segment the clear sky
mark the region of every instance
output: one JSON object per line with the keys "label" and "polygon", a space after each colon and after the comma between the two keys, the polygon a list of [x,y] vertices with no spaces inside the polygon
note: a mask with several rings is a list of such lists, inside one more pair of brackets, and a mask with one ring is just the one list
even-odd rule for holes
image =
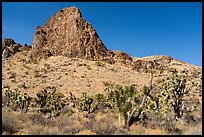
{"label": "clear sky", "polygon": [[165,55],[170,56],[176,59],[181,60],[194,65],[202,66],[202,2],[126,2],[59,2],[2,2],[2,40],[6,37],[14,39],[17,43],[24,44],[26,43],[32,45],[33,36],[37,25],[43,26],[50,17],[61,9],[66,7],[75,6],[79,8],[82,13],[82,15],[96,30],[99,36],[107,48],[113,50],[119,50],[126,52],[135,57],[141,57],[155,55]]}

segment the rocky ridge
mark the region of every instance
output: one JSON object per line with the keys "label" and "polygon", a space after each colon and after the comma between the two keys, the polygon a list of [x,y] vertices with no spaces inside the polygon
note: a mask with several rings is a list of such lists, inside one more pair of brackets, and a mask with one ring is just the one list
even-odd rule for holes
{"label": "rocky ridge", "polygon": [[19,43],[17,44],[14,40],[9,38],[5,38],[2,42],[2,60],[6,60],[7,59],[11,56],[17,53],[18,52],[23,51],[27,51],[31,49],[31,46],[27,45],[28,44],[20,45]]}
{"label": "rocky ridge", "polygon": [[73,58],[74,57],[94,61],[102,61],[111,64],[115,64],[126,67],[130,68],[139,72],[148,72],[153,69],[160,73],[160,74],[169,69],[169,64],[176,65],[176,67],[186,63],[177,60],[171,57],[167,56],[156,56],[140,58],[136,58],[132,57],[128,54],[120,51],[113,51],[106,48],[102,41],[99,37],[96,31],[91,24],[86,21],[83,17],[79,9],[73,6],[74,7],[65,8],[61,10],[52,16],[42,27],[38,26],[36,27],[36,31],[34,35],[32,48],[31,50],[31,46],[21,46],[20,44],[16,44],[14,40],[8,38],[3,41],[2,46],[2,57],[7,58],[23,49],[30,50],[29,58],[37,60],[47,58],[51,56],[64,56]]}

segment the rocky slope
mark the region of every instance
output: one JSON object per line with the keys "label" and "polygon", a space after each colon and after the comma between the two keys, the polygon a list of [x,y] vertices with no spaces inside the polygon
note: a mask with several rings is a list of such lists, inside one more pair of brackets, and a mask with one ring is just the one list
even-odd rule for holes
{"label": "rocky slope", "polygon": [[[34,35],[33,43],[32,47],[27,45],[22,46],[11,39],[5,38],[2,44],[2,56],[3,60],[8,60],[8,62],[3,64],[3,78],[2,76],[3,85],[7,83],[16,87],[19,84],[13,84],[13,80],[8,73],[15,74],[15,81],[20,84],[27,84],[31,93],[39,87],[43,85],[54,85],[59,87],[60,91],[73,91],[80,92],[84,90],[88,91],[91,93],[96,91],[103,92],[104,86],[102,83],[106,81],[113,81],[119,84],[133,84],[142,85],[147,84],[149,77],[149,72],[153,70],[159,78],[170,71],[187,71],[189,75],[201,82],[202,72],[200,67],[196,66],[180,61],[168,56],[154,56],[139,58],[132,57],[126,53],[119,51],[112,51],[107,49],[100,39],[95,29],[83,18],[79,9],[75,7],[71,7],[69,8],[64,8],[52,16],[42,27],[38,26],[36,27],[36,31]],[[96,63],[99,63],[97,67]]]}
{"label": "rocky slope", "polygon": [[[152,56],[140,58],[132,57],[126,53],[119,51],[114,51],[107,49],[100,39],[94,28],[86,20],[82,18],[81,12],[75,7],[71,7],[69,8],[64,8],[50,18],[42,27],[37,26],[35,32],[32,46],[17,44],[14,40],[7,38],[2,42],[2,88],[8,85],[13,89],[18,89],[27,93],[32,97],[36,97],[36,93],[49,86],[56,87],[57,91],[63,93],[67,98],[71,92],[78,97],[82,95],[82,92],[86,92],[90,95],[94,95],[97,93],[104,93],[105,86],[104,83],[111,82],[122,85],[129,85],[133,84],[137,86],[137,91],[141,91],[144,85],[148,84],[150,80],[150,71],[154,70],[153,86],[157,85],[157,82],[163,78],[168,72],[177,72],[186,71],[188,75],[187,87],[194,85],[191,89],[188,96],[184,97],[188,102],[197,105],[197,111],[194,113],[197,119],[203,119],[201,115],[202,111],[202,67],[193,65],[180,61],[168,56]],[[4,91],[2,91],[2,98],[4,95]]]}

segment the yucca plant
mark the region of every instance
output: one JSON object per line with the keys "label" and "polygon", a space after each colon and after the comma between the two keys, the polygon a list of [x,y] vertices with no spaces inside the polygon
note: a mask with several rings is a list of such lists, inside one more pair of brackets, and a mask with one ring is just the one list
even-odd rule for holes
{"label": "yucca plant", "polygon": [[71,105],[74,109],[78,104],[78,101],[75,95],[71,92],[70,93],[69,100],[71,104]]}
{"label": "yucca plant", "polygon": [[177,73],[171,73],[171,74],[166,76],[163,80],[163,82],[158,83],[158,88],[160,95],[160,100],[159,102],[161,107],[160,108],[162,111],[166,113],[172,109],[174,109],[173,110],[175,114],[175,118],[179,118],[182,117],[183,113],[187,111],[184,109],[188,108],[184,106],[184,98],[187,93],[188,95],[189,89],[186,85],[187,80],[186,79],[187,73],[183,72],[181,74]]}
{"label": "yucca plant", "polygon": [[61,94],[56,92],[56,88],[54,87],[47,87],[47,88],[41,91],[40,91],[36,94],[37,96],[37,98],[35,98],[36,103],[40,105],[40,112],[47,113],[51,113],[49,114],[53,117],[57,117],[56,116],[60,115],[60,111],[65,105],[62,101],[62,99],[61,99],[64,95]]}
{"label": "yucca plant", "polygon": [[[141,114],[144,114],[146,106],[147,105],[149,105],[147,101],[148,98],[147,97],[151,94],[152,88],[153,73],[151,73],[151,78],[149,87],[145,86],[144,85],[143,92],[137,92],[135,87],[134,85],[122,87],[121,85],[114,84],[108,83],[104,83],[106,87],[105,90],[106,91],[108,92],[108,100],[112,102],[113,106],[118,110],[119,114],[119,123],[121,123],[127,127],[129,127],[134,120],[139,118]],[[150,106],[152,107],[151,104]],[[121,120],[122,117],[122,122]]]}
{"label": "yucca plant", "polygon": [[93,99],[93,98],[89,96],[88,96],[86,92],[83,92],[82,95],[82,97],[79,102],[79,109],[83,111],[88,111],[88,113],[91,113],[95,111],[93,110],[95,110],[97,106],[95,104],[94,106]]}
{"label": "yucca plant", "polygon": [[116,108],[119,114],[118,118],[119,122],[120,123],[124,125],[129,126],[129,124],[130,120],[133,115],[131,115],[133,108],[138,108],[139,106],[139,97],[135,92],[135,87],[133,85],[129,86],[121,87],[123,86],[116,84],[118,85],[110,84],[106,84],[109,88],[104,89],[107,91],[108,91],[108,99],[111,103],[114,108]]}
{"label": "yucca plant", "polygon": [[19,110],[23,112],[27,112],[28,110],[29,105],[31,98],[28,94],[20,91],[18,89],[10,90],[10,87],[7,87],[5,94],[7,98],[7,107],[13,107],[14,110]]}

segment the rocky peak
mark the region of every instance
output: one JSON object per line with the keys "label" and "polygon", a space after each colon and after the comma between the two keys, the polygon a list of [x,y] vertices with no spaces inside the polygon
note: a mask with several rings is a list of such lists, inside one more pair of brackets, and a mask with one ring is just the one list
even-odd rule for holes
{"label": "rocky peak", "polygon": [[99,37],[95,29],[91,25],[91,24],[84,19],[79,9],[73,6],[69,8],[65,8],[59,11],[50,18],[42,27],[38,26],[36,27],[36,31],[34,35],[33,42],[32,50],[30,56],[31,58],[35,59],[39,59],[46,58],[50,56],[57,56],[76,57],[84,59],[98,61],[102,61],[107,62],[111,64],[118,64],[118,65],[132,68],[134,70],[140,71],[147,72],[151,69],[155,69],[162,73],[167,70],[168,64],[172,62],[173,58],[166,56],[160,56],[154,59],[150,58],[134,59],[128,54],[120,51],[112,51],[107,49]]}
{"label": "rocky peak", "polygon": [[33,42],[33,46],[31,56],[32,57],[36,59],[45,58],[53,55],[55,56],[60,55],[70,57],[77,57],[92,60],[104,59],[107,54],[107,49],[102,42],[99,37],[94,28],[84,19],[82,17],[81,13],[79,9],[75,7],[71,7],[69,8],[65,8],[61,10],[52,16],[42,27],[38,26],[36,28],[36,33],[35,31]]}
{"label": "rocky peak", "polygon": [[50,56],[59,56],[76,57],[84,59],[107,62],[112,64],[115,63],[119,64],[123,66],[127,66],[131,64],[132,59],[127,53],[119,52],[115,52],[107,49],[99,37],[95,29],[91,25],[91,24],[84,19],[79,9],[73,6],[69,8],[65,8],[59,11],[50,18],[42,27],[38,26],[36,27],[36,31],[34,35],[32,52],[31,53],[31,58],[37,59],[46,58]]}

